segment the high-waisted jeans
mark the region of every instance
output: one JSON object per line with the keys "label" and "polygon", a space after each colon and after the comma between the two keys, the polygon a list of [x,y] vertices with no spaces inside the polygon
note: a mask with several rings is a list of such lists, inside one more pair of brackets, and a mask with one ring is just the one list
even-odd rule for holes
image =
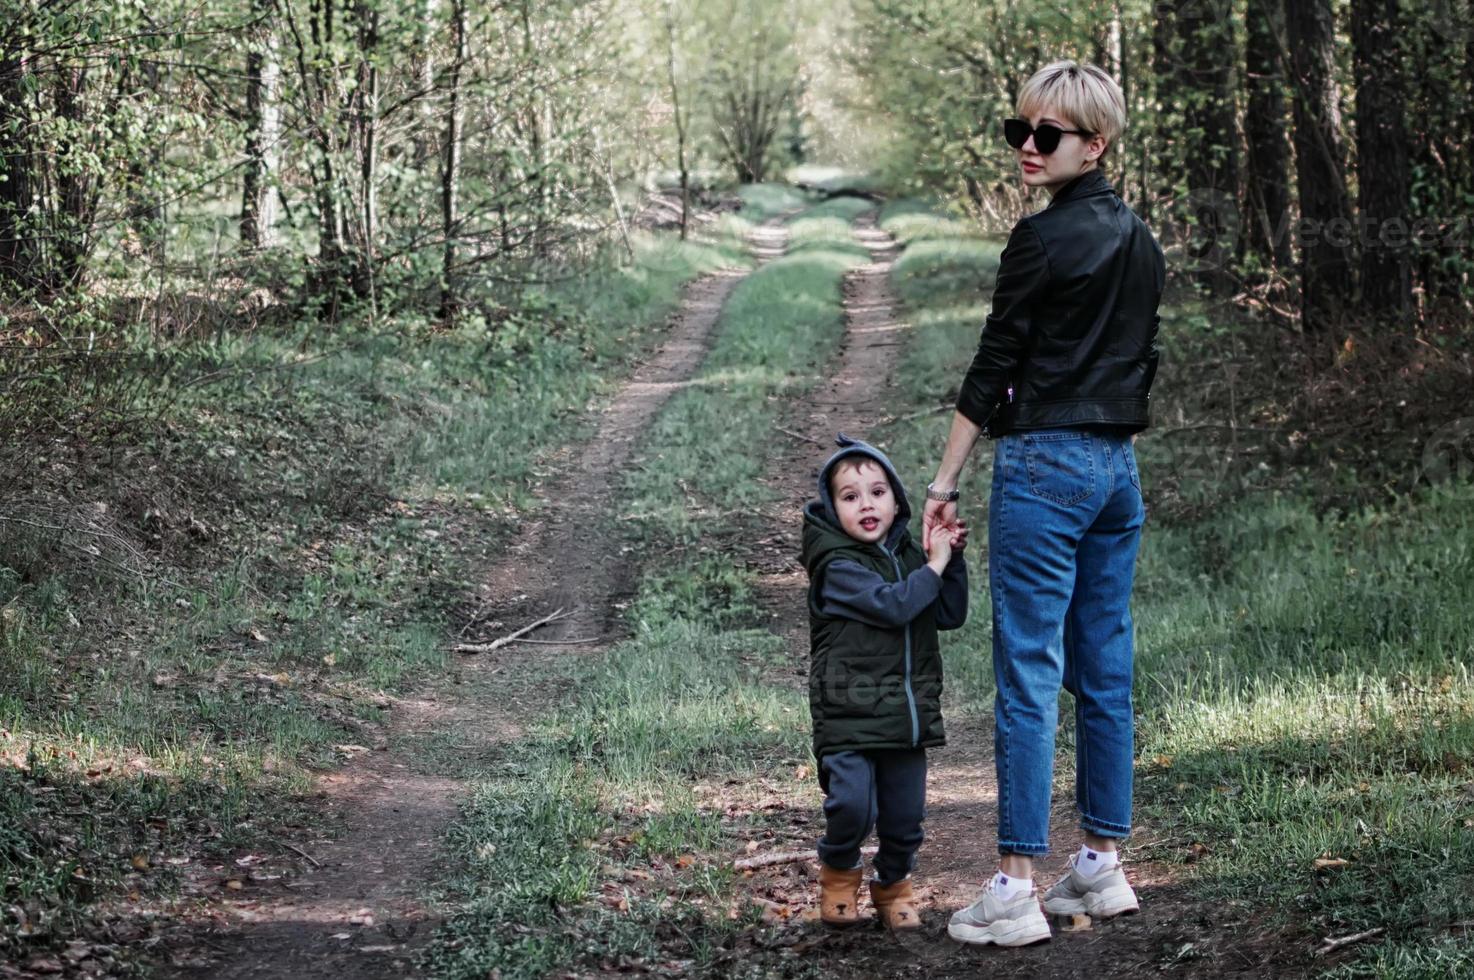
{"label": "high-waisted jeans", "polygon": [[995,679],[995,762],[997,768],[1000,852],[1034,855],[1049,853],[1048,834],[1059,693],[1062,686],[1075,696],[1076,800],[1082,829],[1104,837],[1124,837],[1130,829],[1133,773],[1133,632],[1130,603],[1138,545],[1145,515],[1131,437],[1077,429],[1051,429],[1012,433],[996,439],[989,519],[989,562]]}

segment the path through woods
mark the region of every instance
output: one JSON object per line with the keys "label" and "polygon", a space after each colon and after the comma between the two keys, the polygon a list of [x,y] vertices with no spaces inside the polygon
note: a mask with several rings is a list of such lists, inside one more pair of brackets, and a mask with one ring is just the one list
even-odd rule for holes
{"label": "path through woods", "polygon": [[[206,910],[166,975],[195,978],[328,978],[350,980],[413,975],[412,956],[428,939],[436,923],[423,902],[424,889],[445,872],[436,862],[438,848],[469,785],[464,778],[431,774],[413,747],[440,733],[455,733],[458,752],[494,755],[498,744],[516,738],[527,722],[556,703],[560,691],[519,682],[522,672],[505,668],[528,655],[526,646],[510,645],[491,653],[463,657],[449,684],[393,704],[388,741],[318,780],[317,793],[342,830],[336,836],[303,844],[303,873],[263,888],[251,887]],[[540,491],[549,506],[509,544],[505,558],[488,571],[473,627],[519,626],[561,609],[569,613],[536,634],[540,640],[601,638],[599,644],[538,648],[548,653],[575,649],[594,657],[617,638],[617,604],[634,589],[630,563],[622,561],[607,519],[609,496],[619,485],[622,465],[663,404],[700,368],[725,300],[751,270],[729,269],[702,276],[689,286],[661,347],[643,362],[598,415],[595,436],[551,462],[558,475]],[[788,232],[779,217],[755,227],[749,245],[759,265],[784,254]]]}
{"label": "path through woods", "polygon": [[[344,833],[306,848],[312,866],[265,895],[252,890],[220,906],[177,961],[180,977],[367,977],[411,975],[412,957],[436,924],[422,902],[424,885],[440,876],[435,851],[467,786],[463,778],[426,773],[414,755],[412,738],[452,730],[467,738],[465,751],[493,754],[568,693],[514,669],[528,648],[511,646],[462,659],[456,684],[396,704],[391,729],[412,748],[364,752],[356,762],[320,780],[324,804],[341,815]],[[1188,898],[1172,865],[1131,863],[1144,911],[1039,946],[1009,951],[960,946],[945,936],[947,916],[971,899],[996,866],[992,846],[996,804],[989,717],[953,711],[948,716],[949,745],[932,753],[925,843],[917,873],[924,929],[898,938],[873,928],[834,933],[814,922],[817,864],[812,860],[779,864],[749,873],[737,886],[742,899],[792,907],[796,914],[757,941],[822,962],[824,975],[965,977],[984,969],[1001,977],[1137,976],[1145,972],[1230,976],[1263,973],[1268,957],[1228,934],[1244,924],[1221,921]],[[538,631],[538,639],[569,642],[538,649],[598,656],[620,637],[620,608],[637,590],[639,569],[626,560],[606,516],[628,463],[663,404],[699,372],[725,300],[746,274],[727,270],[692,283],[664,343],[629,379],[598,417],[596,435],[549,462],[557,474],[540,492],[549,503],[543,517],[526,525],[485,577],[481,605],[470,627],[498,634],[561,610],[567,614]],[[896,368],[909,331],[890,278],[900,248],[869,212],[855,221],[854,234],[871,259],[848,274],[844,284],[845,335],[835,359],[808,394],[788,407],[774,437],[765,481],[777,491],[770,534],[741,559],[759,573],[759,595],[790,655],[792,683],[801,683],[808,645],[804,574],[796,560],[800,510],[838,431],[869,439],[896,403]],[[821,796],[814,785],[780,804],[795,817],[794,848],[810,848]],[[750,242],[760,264],[785,254],[788,233],[779,218],[756,228]],[[976,506],[969,567],[975,579],[986,576],[986,538]],[[1068,795],[1056,795],[1055,838],[1069,841],[1074,818]],[[1037,866],[1041,886],[1062,874],[1067,848]],[[945,650],[947,656],[987,656],[986,651]],[[971,616],[989,615],[985,604],[975,602]],[[984,442],[977,463],[986,465],[990,455]],[[907,487],[914,502],[922,488]]]}

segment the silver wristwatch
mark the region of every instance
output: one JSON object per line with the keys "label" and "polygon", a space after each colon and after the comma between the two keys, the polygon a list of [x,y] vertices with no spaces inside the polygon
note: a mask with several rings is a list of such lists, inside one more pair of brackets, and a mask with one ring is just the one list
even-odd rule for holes
{"label": "silver wristwatch", "polygon": [[960,497],[960,490],[954,488],[949,491],[940,491],[935,489],[933,484],[929,483],[926,488],[926,498],[932,500],[943,502],[956,502]]}

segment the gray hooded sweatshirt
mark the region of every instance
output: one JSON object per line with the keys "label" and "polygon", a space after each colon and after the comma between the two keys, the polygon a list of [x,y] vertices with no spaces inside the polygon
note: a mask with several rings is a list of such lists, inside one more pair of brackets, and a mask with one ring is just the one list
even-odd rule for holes
{"label": "gray hooded sweatshirt", "polygon": [[[854,619],[879,628],[898,628],[912,621],[931,603],[936,602],[936,625],[939,630],[958,629],[965,623],[968,609],[968,577],[963,550],[956,549],[940,577],[926,565],[894,583],[855,562],[842,559],[831,562],[826,569],[819,591],[820,609],[826,615]],[[836,442],[841,448],[826,462],[819,475],[819,499],[809,504],[810,512],[839,529],[840,523],[830,489],[830,478],[836,464],[847,457],[863,456],[873,460],[884,469],[897,499],[897,514],[885,541],[886,550],[893,551],[907,532],[911,513],[905,490],[890,460],[880,450],[860,440],[854,440],[840,433]]]}

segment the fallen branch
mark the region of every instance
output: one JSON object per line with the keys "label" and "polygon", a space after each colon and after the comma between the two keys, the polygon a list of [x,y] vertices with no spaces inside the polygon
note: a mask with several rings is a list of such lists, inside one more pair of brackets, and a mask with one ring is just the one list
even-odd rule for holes
{"label": "fallen branch", "polygon": [[796,439],[818,445],[823,446],[826,444],[819,440],[790,430],[780,426],[773,426],[777,431]]}
{"label": "fallen branch", "polygon": [[910,421],[924,417],[944,412],[954,408],[954,404],[947,403],[893,418],[891,422],[901,422]]}
{"label": "fallen branch", "polygon": [[[738,870],[748,870],[812,859],[817,860],[817,854],[813,849],[801,851],[777,852],[740,858],[733,860],[733,869]],[[862,855],[870,855],[876,853],[877,847],[872,844],[861,849]]]}
{"label": "fallen branch", "polygon": [[527,644],[554,645],[568,645],[597,643],[603,641],[604,637],[589,637],[558,640],[546,640],[521,637],[511,641],[516,643]]}
{"label": "fallen branch", "polygon": [[[493,603],[493,599],[487,598],[478,608],[458,633],[458,637],[464,637],[469,630],[480,622],[485,614],[491,607]],[[494,624],[493,628],[500,623]]]}
{"label": "fallen branch", "polygon": [[1327,937],[1323,942],[1322,946],[1315,951],[1315,956],[1323,956],[1349,945],[1377,936],[1385,931],[1384,927],[1376,927],[1365,931],[1337,938]]}
{"label": "fallen branch", "polygon": [[297,846],[288,842],[279,840],[278,843],[282,846],[296,853],[308,861],[315,867],[321,867],[321,863],[311,855]]}
{"label": "fallen branch", "polygon": [[560,608],[552,613],[508,635],[487,643],[460,643],[453,646],[453,651],[459,653],[489,653],[515,642],[525,635],[540,627],[567,617],[572,614]]}

